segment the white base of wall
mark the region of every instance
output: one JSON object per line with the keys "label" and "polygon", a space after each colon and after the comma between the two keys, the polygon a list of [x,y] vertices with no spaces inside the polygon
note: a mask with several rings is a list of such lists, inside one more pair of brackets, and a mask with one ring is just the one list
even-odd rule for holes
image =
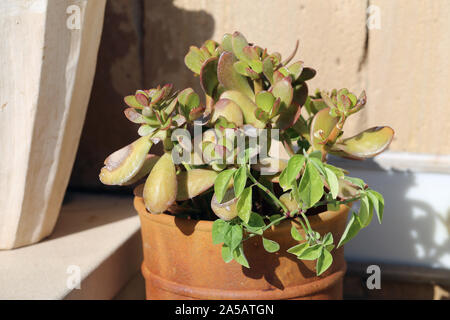
{"label": "white base of wall", "polygon": [[352,260],[407,264],[450,269],[450,157],[431,155],[387,152],[373,160],[361,162],[333,158],[329,161],[350,171],[349,175],[362,178],[369,186],[383,194],[385,198],[385,211],[382,225],[378,224],[375,217],[371,225],[360,232],[355,240],[349,242],[346,246],[346,256]]}

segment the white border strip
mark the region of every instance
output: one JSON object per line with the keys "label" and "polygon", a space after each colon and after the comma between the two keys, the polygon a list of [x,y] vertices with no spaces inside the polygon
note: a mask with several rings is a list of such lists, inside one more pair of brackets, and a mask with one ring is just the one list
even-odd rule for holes
{"label": "white border strip", "polygon": [[373,170],[394,170],[418,172],[430,172],[450,174],[450,155],[444,155],[426,154],[402,152],[386,152],[379,155],[372,159],[368,159],[363,161],[345,159],[332,156],[329,157],[329,162],[338,166],[345,168],[349,168]]}

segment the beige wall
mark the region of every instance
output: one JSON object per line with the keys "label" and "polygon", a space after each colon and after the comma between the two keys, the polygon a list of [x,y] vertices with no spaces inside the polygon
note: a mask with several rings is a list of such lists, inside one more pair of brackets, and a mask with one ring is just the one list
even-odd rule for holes
{"label": "beige wall", "polygon": [[[311,92],[316,88],[328,89],[346,87],[359,93],[363,88],[367,90],[368,102],[365,112],[348,121],[346,135],[376,125],[391,125],[397,132],[390,150],[439,154],[450,154],[450,144],[447,140],[450,129],[450,58],[450,1],[445,0],[208,0],[115,0],[107,2],[103,35],[99,53],[96,75],[79,151],[72,178],[71,186],[103,188],[97,180],[98,171],[104,158],[112,151],[132,141],[136,136],[137,127],[124,119],[122,97],[139,88],[149,88],[158,84],[170,82],[179,88],[196,85],[197,81],[182,61],[190,44],[200,45],[206,39],[220,40],[223,33],[238,30],[244,33],[248,40],[288,55],[294,47],[296,39],[300,39],[300,48],[296,58],[315,68],[319,73],[310,83]],[[375,4],[380,10],[380,29],[366,29],[367,7]]]}
{"label": "beige wall", "polygon": [[[358,92],[363,88],[367,90],[368,104],[364,114],[348,124],[350,133],[371,126],[384,124],[392,126],[397,132],[390,150],[442,154],[450,154],[450,144],[445,137],[450,138],[450,0],[344,0],[340,1],[328,0],[238,1],[206,0],[202,1],[176,0],[174,5],[190,10],[203,10],[214,16],[215,26],[213,38],[219,39],[223,33],[238,30],[244,33],[249,40],[285,54],[289,53],[296,38],[300,39],[301,47],[297,56],[318,71],[317,77],[311,82],[312,88],[324,88],[345,87]],[[367,9],[371,5],[379,6],[380,29],[366,29]],[[375,18],[375,11],[370,12],[371,19]]]}

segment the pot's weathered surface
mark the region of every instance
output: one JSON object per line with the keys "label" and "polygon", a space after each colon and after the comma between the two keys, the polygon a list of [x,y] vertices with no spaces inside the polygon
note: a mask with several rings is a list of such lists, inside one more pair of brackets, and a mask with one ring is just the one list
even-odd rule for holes
{"label": "pot's weathered surface", "polygon": [[[146,291],[147,299],[300,299],[342,299],[342,282],[346,267],[343,248],[332,250],[334,264],[318,278],[315,274],[315,261],[302,261],[285,251],[297,243],[290,235],[291,221],[284,221],[276,227],[265,232],[265,237],[278,242],[281,248],[276,254],[268,253],[263,249],[261,237],[254,237],[244,243],[244,251],[251,267],[250,270],[233,261],[227,264],[221,258],[221,245],[213,245],[211,236],[212,222],[183,219],[164,214],[151,214],[146,211],[142,197],[135,197],[134,204],[140,216],[144,255],[144,261],[142,265],[142,272],[146,280]],[[309,218],[312,228],[320,233],[332,232],[335,243],[339,240],[345,228],[348,208],[342,205],[340,210],[335,212],[328,211]]]}

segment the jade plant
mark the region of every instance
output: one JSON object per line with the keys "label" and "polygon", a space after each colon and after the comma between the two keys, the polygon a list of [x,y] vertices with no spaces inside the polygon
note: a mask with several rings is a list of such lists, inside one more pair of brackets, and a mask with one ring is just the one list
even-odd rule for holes
{"label": "jade plant", "polygon": [[[125,116],[132,122],[139,124],[139,139],[110,155],[100,173],[100,180],[106,185],[131,185],[146,180],[135,188],[135,192],[142,196],[149,214],[164,213],[194,219],[213,220],[212,243],[222,244],[222,256],[225,262],[235,261],[249,268],[242,244],[248,239],[259,235],[267,252],[279,251],[280,245],[267,237],[264,231],[288,218],[304,229],[302,234],[293,226],[290,234],[299,243],[287,251],[303,260],[315,260],[318,276],[332,265],[331,251],[347,242],[370,223],[375,212],[381,224],[384,202],[382,195],[371,188],[359,178],[349,177],[347,171],[327,163],[328,154],[360,160],[372,157],[385,150],[393,139],[394,131],[389,127],[376,127],[368,129],[352,137],[344,137],[344,126],[350,116],[362,110],[367,102],[364,91],[358,96],[346,89],[309,92],[307,81],[315,76],[316,70],[305,66],[302,61],[291,62],[299,44],[290,56],[283,60],[280,54],[249,43],[241,33],[224,34],[221,44],[209,39],[200,47],[191,46],[184,60],[186,65],[198,78],[203,91],[202,98],[191,88],[174,92],[171,84],[137,92],[125,97]],[[320,234],[311,228],[308,217],[327,210],[338,210],[341,205],[349,205],[360,202],[358,212],[353,212],[341,239],[333,239],[332,233]],[[161,143],[164,150],[159,156],[150,152],[152,145]]]}

